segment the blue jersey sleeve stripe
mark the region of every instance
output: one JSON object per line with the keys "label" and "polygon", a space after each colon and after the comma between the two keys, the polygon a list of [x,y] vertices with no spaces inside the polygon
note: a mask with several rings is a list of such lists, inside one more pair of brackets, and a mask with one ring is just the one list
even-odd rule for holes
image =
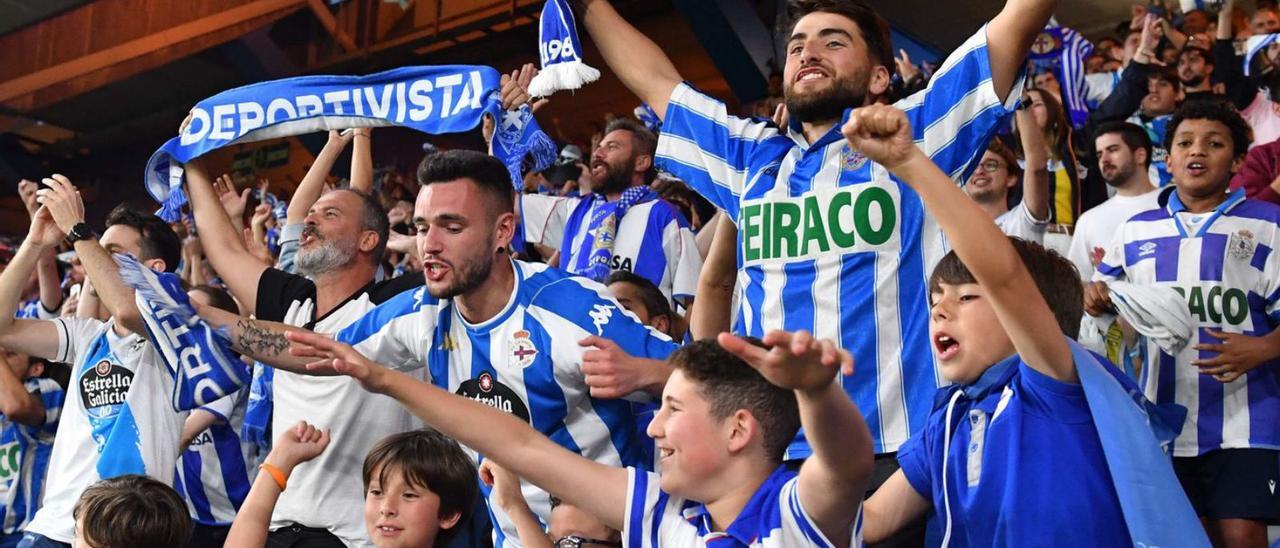
{"label": "blue jersey sleeve stripe", "polygon": [[[425,288],[417,287],[403,292],[382,303],[348,326],[335,335],[335,340],[355,346],[381,331],[397,318],[417,312],[424,305],[424,301],[430,300],[432,305],[435,301],[425,294]],[[418,293],[422,291],[420,299]]]}
{"label": "blue jersey sleeve stripe", "polygon": [[964,180],[968,170],[975,160],[980,157],[993,136],[1001,120],[1007,116],[1007,112],[1001,106],[993,104],[967,118],[968,121],[956,129],[948,129],[947,135],[951,135],[951,139],[934,151],[930,158],[954,180]]}
{"label": "blue jersey sleeve stripe", "polygon": [[798,477],[788,481],[789,484],[787,502],[791,513],[796,522],[800,527],[802,533],[813,545],[823,547],[831,547],[832,543],[820,532],[805,511],[799,497],[799,486]]}
{"label": "blue jersey sleeve stripe", "polygon": [[629,495],[627,499],[627,519],[625,540],[628,548],[643,548],[644,516],[644,510],[647,505],[647,484],[648,474],[642,470],[635,468],[628,468],[629,480]]}
{"label": "blue jersey sleeve stripe", "polygon": [[735,196],[740,195],[742,185],[733,183],[744,181],[747,175],[745,167],[735,165],[720,151],[710,150],[703,147],[697,136],[688,137],[665,132],[662,138],[664,142],[657,152],[659,158],[666,161],[674,161],[681,165],[704,172],[719,187],[728,191]]}
{"label": "blue jersey sleeve stripe", "polygon": [[1104,262],[1105,263],[1100,263],[1095,271],[1095,279],[1099,276],[1112,279],[1120,279],[1124,277],[1124,271],[1122,267],[1112,266]]}

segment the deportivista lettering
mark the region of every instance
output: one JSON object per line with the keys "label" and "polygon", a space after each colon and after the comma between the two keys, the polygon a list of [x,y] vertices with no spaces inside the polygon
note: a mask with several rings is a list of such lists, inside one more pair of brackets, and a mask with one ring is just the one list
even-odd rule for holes
{"label": "deportivista lettering", "polygon": [[1247,294],[1242,290],[1234,288],[1224,288],[1220,286],[1204,287],[1197,286],[1188,288],[1173,286],[1174,290],[1187,299],[1189,311],[1200,323],[1225,324],[1236,326],[1240,326],[1245,324],[1249,318],[1249,308]]}
{"label": "deportivista lettering", "polygon": [[192,120],[180,137],[180,145],[186,146],[204,139],[217,140],[232,140],[257,128],[289,120],[303,118],[327,112],[334,115],[370,116],[403,124],[407,122],[422,122],[434,116],[440,119],[448,118],[468,109],[480,109],[484,88],[481,72],[473,70],[402,82],[331,90],[320,94],[305,94],[290,98],[277,97],[265,103],[250,101],[216,105],[209,108],[198,106],[191,111]]}
{"label": "deportivista lettering", "polygon": [[744,262],[803,259],[829,253],[869,252],[890,250],[898,248],[900,233],[899,196],[895,185],[877,185],[869,184],[811,193],[796,197],[763,199],[744,201],[739,220]]}

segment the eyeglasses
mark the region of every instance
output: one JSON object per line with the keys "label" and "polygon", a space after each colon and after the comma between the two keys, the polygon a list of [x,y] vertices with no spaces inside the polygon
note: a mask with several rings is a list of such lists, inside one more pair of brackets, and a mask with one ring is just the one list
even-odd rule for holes
{"label": "eyeglasses", "polygon": [[594,546],[617,547],[621,547],[624,545],[619,542],[580,537],[575,535],[562,538],[555,542],[555,548],[578,548]]}
{"label": "eyeglasses", "polygon": [[989,173],[993,173],[1005,167],[1003,164],[997,161],[993,160],[988,160],[983,162],[978,165],[984,172]]}

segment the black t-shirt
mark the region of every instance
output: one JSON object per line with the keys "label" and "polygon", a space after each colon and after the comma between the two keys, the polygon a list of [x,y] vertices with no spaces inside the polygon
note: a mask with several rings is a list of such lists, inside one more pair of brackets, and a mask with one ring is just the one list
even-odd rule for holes
{"label": "black t-shirt", "polygon": [[[358,291],[350,295],[321,318],[315,316],[316,287],[313,281],[303,276],[268,267],[259,278],[255,316],[259,319],[312,328],[317,324],[335,315],[353,313],[361,315],[366,312],[368,304],[379,304],[405,291],[415,289],[425,283],[422,273],[411,273],[377,282],[371,281]],[[349,305],[362,300],[360,296],[368,294],[366,306],[353,307]],[[358,318],[349,318],[344,324]]]}

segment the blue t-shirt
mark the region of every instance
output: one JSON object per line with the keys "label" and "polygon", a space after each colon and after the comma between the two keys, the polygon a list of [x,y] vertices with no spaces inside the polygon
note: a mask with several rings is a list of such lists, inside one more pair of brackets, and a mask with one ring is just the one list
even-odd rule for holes
{"label": "blue t-shirt", "polygon": [[[1131,546],[1130,537],[1083,388],[1077,384],[1062,383],[1032,369],[1016,355],[992,366],[973,384],[943,389],[923,430],[910,438],[901,448],[897,458],[906,477],[915,490],[932,501],[944,532],[949,528],[951,546],[1027,546],[1043,543],[1047,538],[1062,546]],[[948,407],[952,432],[947,440]]]}

